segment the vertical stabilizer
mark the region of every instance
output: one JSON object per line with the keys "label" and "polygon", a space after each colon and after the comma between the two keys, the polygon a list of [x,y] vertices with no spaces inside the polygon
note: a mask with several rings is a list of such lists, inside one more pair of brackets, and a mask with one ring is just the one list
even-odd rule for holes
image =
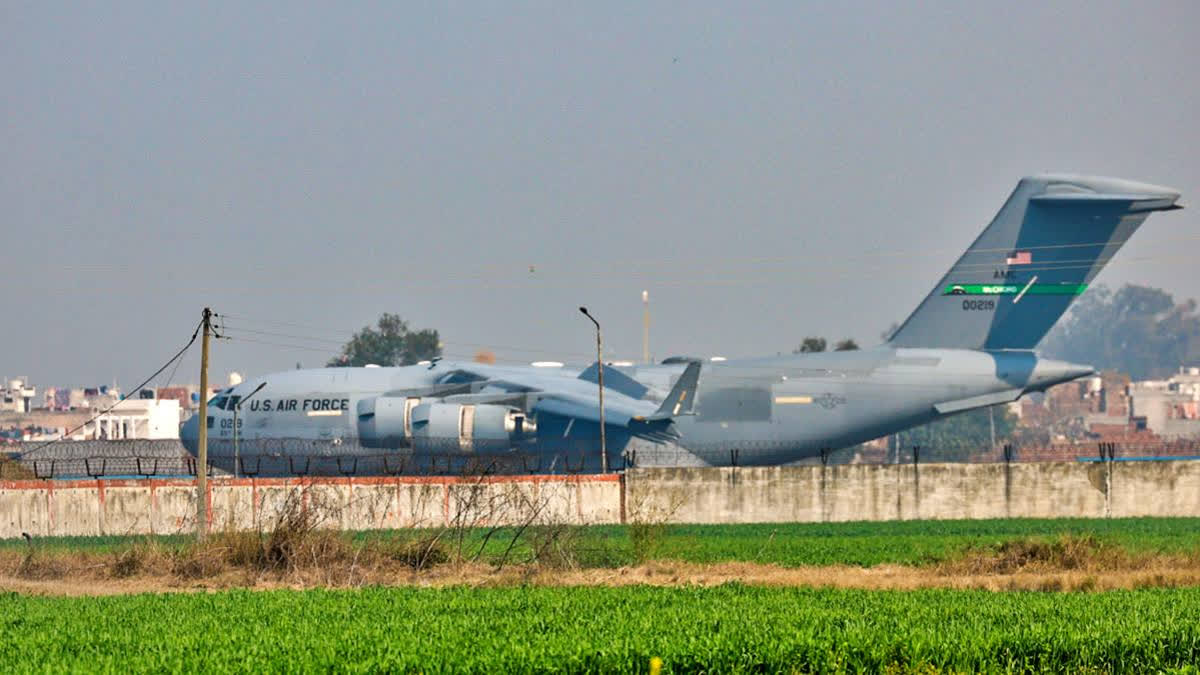
{"label": "vertical stabilizer", "polygon": [[1172,189],[1113,178],[1053,174],[1023,178],[995,218],[892,337],[889,343],[903,347],[986,349],[1033,349],[1070,305],[1152,212],[1175,209],[1179,193]]}

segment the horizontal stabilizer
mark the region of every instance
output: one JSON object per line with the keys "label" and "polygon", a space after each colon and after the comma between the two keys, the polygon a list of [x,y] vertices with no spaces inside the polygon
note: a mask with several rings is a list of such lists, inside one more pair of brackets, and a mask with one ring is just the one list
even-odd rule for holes
{"label": "horizontal stabilizer", "polygon": [[1023,389],[1016,388],[998,392],[939,403],[934,405],[935,410],[941,414],[948,414],[1015,401],[1022,395]]}

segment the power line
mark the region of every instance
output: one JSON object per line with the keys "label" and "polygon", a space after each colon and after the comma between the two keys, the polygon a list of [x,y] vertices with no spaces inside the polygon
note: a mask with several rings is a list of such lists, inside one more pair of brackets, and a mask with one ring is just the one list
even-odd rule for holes
{"label": "power line", "polygon": [[[22,454],[35,451],[65,441],[70,435],[83,428],[105,414],[111,411],[129,398],[121,398],[110,406],[100,411],[84,422],[65,432],[60,438],[49,441],[22,452]],[[184,354],[194,343],[203,325],[203,320],[197,326],[188,342],[165,363],[142,382],[134,387],[131,391],[139,391],[147,384],[164,371],[173,363],[181,359]]]}
{"label": "power line", "polygon": [[[758,365],[750,363],[740,363],[735,366],[738,371],[748,371],[746,375],[724,372],[719,374],[721,381],[730,384],[738,383],[760,385],[764,383],[763,375],[753,374],[758,372],[787,377],[786,381],[794,385],[810,382],[816,390],[832,381],[842,382],[845,375],[852,374],[842,370],[822,368],[805,368],[801,362],[791,364],[781,363]],[[925,375],[929,383],[907,382],[889,382],[885,380],[873,380],[868,385],[873,389],[897,389],[905,391],[939,391],[945,386],[941,380],[951,380],[960,376],[949,373],[932,372]],[[225,340],[232,342],[243,342],[329,354],[328,350],[317,347],[260,340],[235,336],[225,336]],[[503,365],[528,366],[530,361],[524,360],[497,358],[496,363]],[[470,361],[473,357],[467,354],[447,352],[442,355],[453,361]],[[710,368],[715,365],[705,361]],[[865,374],[854,371],[854,375]]]}
{"label": "power line", "polygon": [[[221,338],[230,342],[250,343],[320,353],[331,355],[331,350],[321,346],[279,342],[241,336],[236,333],[228,333]],[[442,356],[450,359],[467,361],[473,359],[476,355],[462,352],[448,351],[443,351]],[[507,363],[515,365],[528,365],[530,361],[522,359],[512,359],[496,358],[497,363]],[[560,358],[565,355],[559,353],[553,353]],[[537,353],[549,354],[553,352],[546,351]]]}
{"label": "power line", "polygon": [[[259,336],[278,337],[309,342],[334,345],[340,348],[348,342],[350,338],[335,340],[322,337],[258,330],[236,325],[221,324],[225,329],[234,331],[238,333],[246,333]],[[439,340],[439,344],[464,347],[506,351],[535,354],[558,353],[568,356],[576,356],[585,357],[589,354],[579,353],[562,353],[555,350],[540,348],[520,347],[508,345],[500,345],[492,343],[474,343],[445,340]],[[242,318],[239,321],[248,321],[252,324],[254,320]]]}

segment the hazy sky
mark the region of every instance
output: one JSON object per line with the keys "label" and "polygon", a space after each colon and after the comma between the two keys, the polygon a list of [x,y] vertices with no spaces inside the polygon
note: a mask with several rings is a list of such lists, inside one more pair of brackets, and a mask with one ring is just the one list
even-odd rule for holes
{"label": "hazy sky", "polygon": [[[585,303],[603,323],[611,357],[638,357],[641,350],[641,290],[651,291],[653,353],[739,356],[788,351],[810,333],[874,344],[888,324],[903,319],[994,214],[1021,175],[1049,170],[1113,175],[1177,187],[1184,203],[1200,205],[1200,2],[1089,2],[900,3],[275,3],[3,3],[0,12],[0,202],[3,206],[4,293],[0,295],[0,374],[28,374],[38,385],[118,381],[129,388],[187,341],[205,304],[226,315],[229,340],[213,344],[213,378],[322,364],[352,332],[389,310],[442,333],[448,355],[468,357],[487,346],[503,361],[586,360],[594,337],[576,307]],[[1200,208],[1153,216],[1098,282],[1155,284],[1182,297],[1200,297]],[[197,382],[197,348],[173,379]]]}

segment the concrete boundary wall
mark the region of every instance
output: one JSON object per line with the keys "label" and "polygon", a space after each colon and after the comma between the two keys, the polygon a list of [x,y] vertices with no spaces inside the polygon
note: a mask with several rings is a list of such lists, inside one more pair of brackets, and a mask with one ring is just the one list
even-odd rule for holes
{"label": "concrete boundary wall", "polygon": [[819,522],[871,520],[1167,516],[1200,516],[1200,461],[1145,462],[850,465],[730,468],[644,468],[626,472],[626,500],[629,513],[665,514],[671,521],[693,523],[768,522]]}
{"label": "concrete boundary wall", "polygon": [[[297,500],[321,515],[324,526],[356,530],[529,522],[618,523],[634,520],[698,523],[770,522],[821,522],[867,520],[1169,516],[1200,516],[1200,461],[1146,462],[850,465],[734,468],[638,468],[621,474],[566,476],[440,477],[373,477],[281,479],[213,479],[209,481],[210,529],[269,528],[280,512]],[[0,481],[0,538],[36,536],[169,534],[195,531],[196,489],[193,480]]]}
{"label": "concrete boundary wall", "polygon": [[[280,514],[295,506],[312,510],[326,528],[367,529],[486,525],[529,522],[608,523],[622,522],[621,475],[609,475],[464,478],[446,477],[375,477],[280,479],[209,479],[208,486],[210,529],[270,529]],[[0,538],[16,538],[27,532],[32,536],[78,536],[189,533],[195,531],[196,487],[193,480],[100,480],[69,481],[31,480],[0,482]]]}

